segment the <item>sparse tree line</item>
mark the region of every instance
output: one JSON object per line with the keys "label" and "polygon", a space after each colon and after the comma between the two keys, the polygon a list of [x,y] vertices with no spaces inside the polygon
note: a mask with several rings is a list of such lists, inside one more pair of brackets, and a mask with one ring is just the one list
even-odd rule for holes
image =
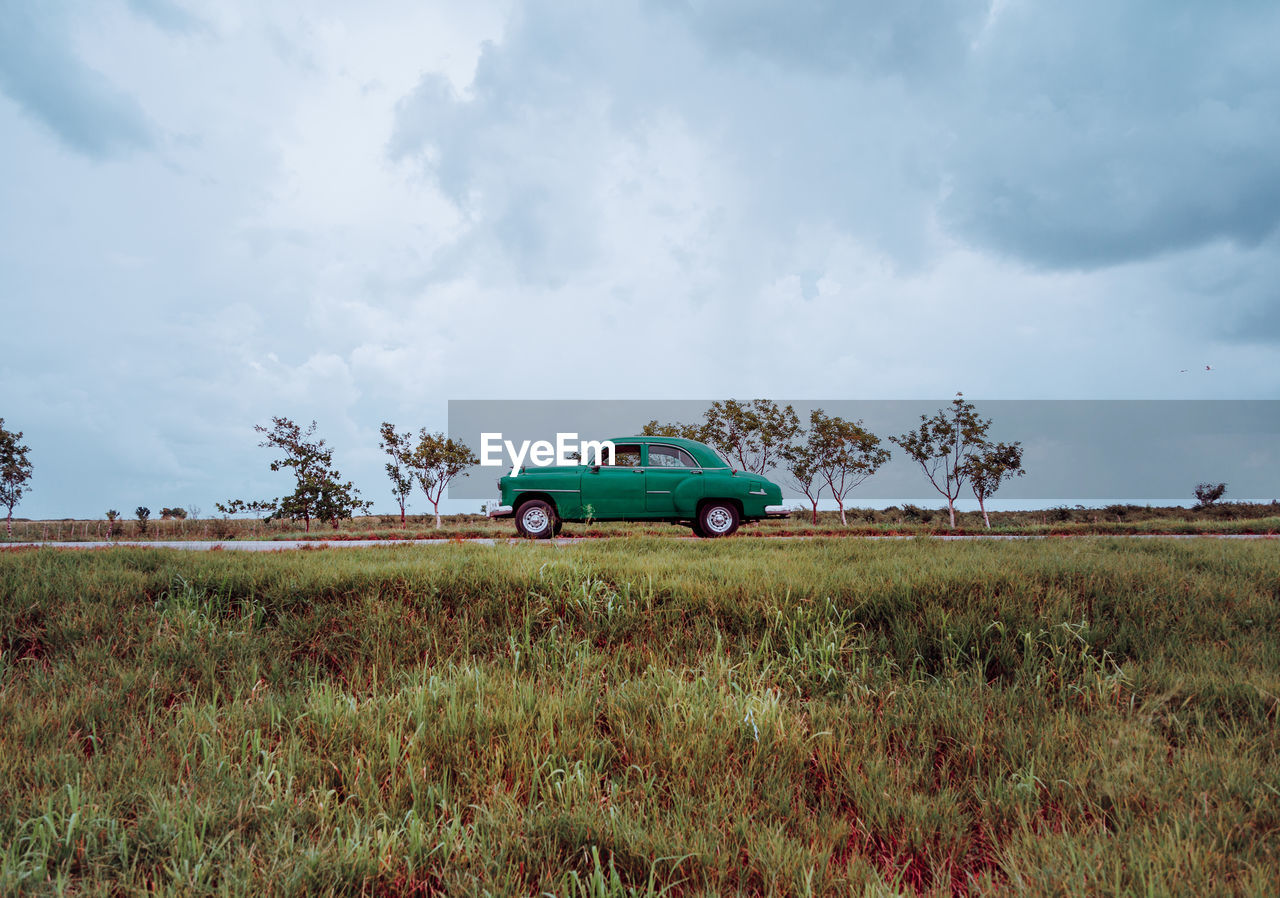
{"label": "sparse tree line", "polygon": [[[294,491],[285,497],[268,500],[229,500],[215,505],[226,517],[247,512],[273,519],[301,520],[308,532],[313,521],[325,521],[337,529],[341,521],[371,510],[374,503],[362,499],[351,481],[343,481],[324,439],[315,436],[316,424],[313,420],[305,430],[287,417],[272,417],[272,427],[254,426],[264,437],[259,446],[276,450],[280,455],[270,463],[271,471],[289,470],[294,478]],[[441,527],[439,504],[450,481],[479,460],[466,445],[422,427],[416,439],[408,432],[398,432],[394,424],[384,421],[380,428],[381,447],[390,459],[384,466],[392,482],[392,493],[399,507],[402,526],[414,487],[420,487],[433,507],[436,529]]]}
{"label": "sparse tree line", "polygon": [[[682,436],[709,444],[743,470],[764,474],[780,466],[796,489],[808,500],[816,524],[818,503],[825,493],[835,501],[843,524],[847,524],[845,509],[850,494],[889,460],[892,452],[882,445],[882,439],[865,428],[861,420],[849,421],[814,408],[810,413],[808,429],[803,427],[791,404],[781,407],[771,400],[758,399],[745,402],[731,400],[715,401],[699,424],[649,422],[642,431],[646,435]],[[919,427],[888,439],[917,463],[934,488],[947,499],[951,527],[955,528],[955,504],[966,485],[973,491],[988,528],[991,524],[984,505],[1004,481],[1023,474],[1021,443],[992,442],[988,436],[992,422],[979,416],[973,404],[958,394],[948,409],[940,409],[932,417],[921,414]]]}
{"label": "sparse tree line", "polygon": [[[846,506],[852,492],[881,468],[892,456],[880,437],[866,429],[861,420],[849,421],[813,408],[805,428],[792,406],[763,399],[744,401],[715,401],[698,424],[648,422],[641,432],[646,435],[682,436],[709,444],[742,470],[765,474],[780,468],[810,506],[814,524],[820,499],[828,495],[838,507],[841,523],[847,525]],[[991,441],[991,420],[983,418],[959,393],[948,407],[920,417],[920,426],[887,439],[917,464],[932,486],[947,499],[950,527],[955,528],[955,503],[967,486],[977,501],[987,528],[991,527],[985,504],[1006,480],[1024,474],[1022,444]],[[301,521],[308,532],[313,521],[326,522],[337,528],[342,521],[370,511],[374,503],[362,499],[354,484],[342,479],[324,439],[317,437],[315,420],[304,429],[287,417],[272,417],[272,427],[257,425],[253,429],[264,437],[258,445],[278,452],[270,464],[271,471],[289,470],[295,480],[292,494],[267,500],[230,499],[215,505],[224,518],[249,514],[259,519]],[[385,467],[404,527],[411,498],[420,489],[433,509],[436,529],[442,527],[439,505],[449,484],[479,460],[468,446],[424,427],[414,434],[383,421],[380,446],[388,458]],[[30,489],[33,467],[22,431],[9,431],[0,417],[0,505],[7,507],[6,532],[12,537],[13,510]],[[1215,509],[1226,492],[1226,484],[1205,482],[1195,486],[1196,510]],[[199,519],[198,506],[160,508],[160,520]],[[134,511],[139,535],[147,534],[152,512],[145,505]],[[122,519],[119,510],[106,511],[108,539]]]}

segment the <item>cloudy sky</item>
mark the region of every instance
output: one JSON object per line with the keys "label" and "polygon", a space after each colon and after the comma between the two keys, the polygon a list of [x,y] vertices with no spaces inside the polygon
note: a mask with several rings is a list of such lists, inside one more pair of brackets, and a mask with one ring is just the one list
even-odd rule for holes
{"label": "cloudy sky", "polygon": [[1280,394],[1280,8],[1275,3],[793,0],[286,3],[125,0],[14,5],[0,21],[0,418],[26,433],[37,473],[19,515],[101,515],[106,508],[199,504],[287,492],[251,428],[275,415],[318,421],[341,469],[386,511],[391,508],[376,441],[379,421],[443,430],[449,398],[922,398],[1275,398]]}

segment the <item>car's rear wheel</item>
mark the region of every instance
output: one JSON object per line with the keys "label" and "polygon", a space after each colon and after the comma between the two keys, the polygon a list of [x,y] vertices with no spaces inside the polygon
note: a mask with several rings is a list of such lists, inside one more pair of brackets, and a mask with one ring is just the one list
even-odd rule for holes
{"label": "car's rear wheel", "polygon": [[514,515],[517,530],[521,536],[536,539],[546,539],[552,537],[558,528],[558,517],[553,507],[543,500],[532,499],[521,504]]}
{"label": "car's rear wheel", "polygon": [[710,538],[726,537],[732,535],[737,529],[739,525],[739,515],[736,507],[730,502],[712,500],[704,504],[699,512],[695,530],[699,536]]}

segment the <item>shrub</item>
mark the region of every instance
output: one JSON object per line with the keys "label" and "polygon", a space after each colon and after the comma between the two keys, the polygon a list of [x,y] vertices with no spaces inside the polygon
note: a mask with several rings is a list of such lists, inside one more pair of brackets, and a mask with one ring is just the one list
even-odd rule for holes
{"label": "shrub", "polygon": [[1201,482],[1195,487],[1194,494],[1198,503],[1197,508],[1212,508],[1222,497],[1226,491],[1227,485],[1223,483],[1213,484],[1206,482]]}
{"label": "shrub", "polygon": [[234,538],[238,529],[235,523],[227,517],[221,518],[212,518],[210,522],[213,536],[219,540],[225,540]]}

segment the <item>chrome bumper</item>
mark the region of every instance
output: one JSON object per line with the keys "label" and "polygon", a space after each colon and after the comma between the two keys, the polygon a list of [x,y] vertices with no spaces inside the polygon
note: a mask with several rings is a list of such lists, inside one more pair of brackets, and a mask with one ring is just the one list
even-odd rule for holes
{"label": "chrome bumper", "polygon": [[495,518],[511,516],[513,513],[513,508],[510,506],[500,506],[488,511],[488,517]]}
{"label": "chrome bumper", "polygon": [[765,506],[765,516],[783,518],[788,517],[792,513],[786,506],[782,506]]}

